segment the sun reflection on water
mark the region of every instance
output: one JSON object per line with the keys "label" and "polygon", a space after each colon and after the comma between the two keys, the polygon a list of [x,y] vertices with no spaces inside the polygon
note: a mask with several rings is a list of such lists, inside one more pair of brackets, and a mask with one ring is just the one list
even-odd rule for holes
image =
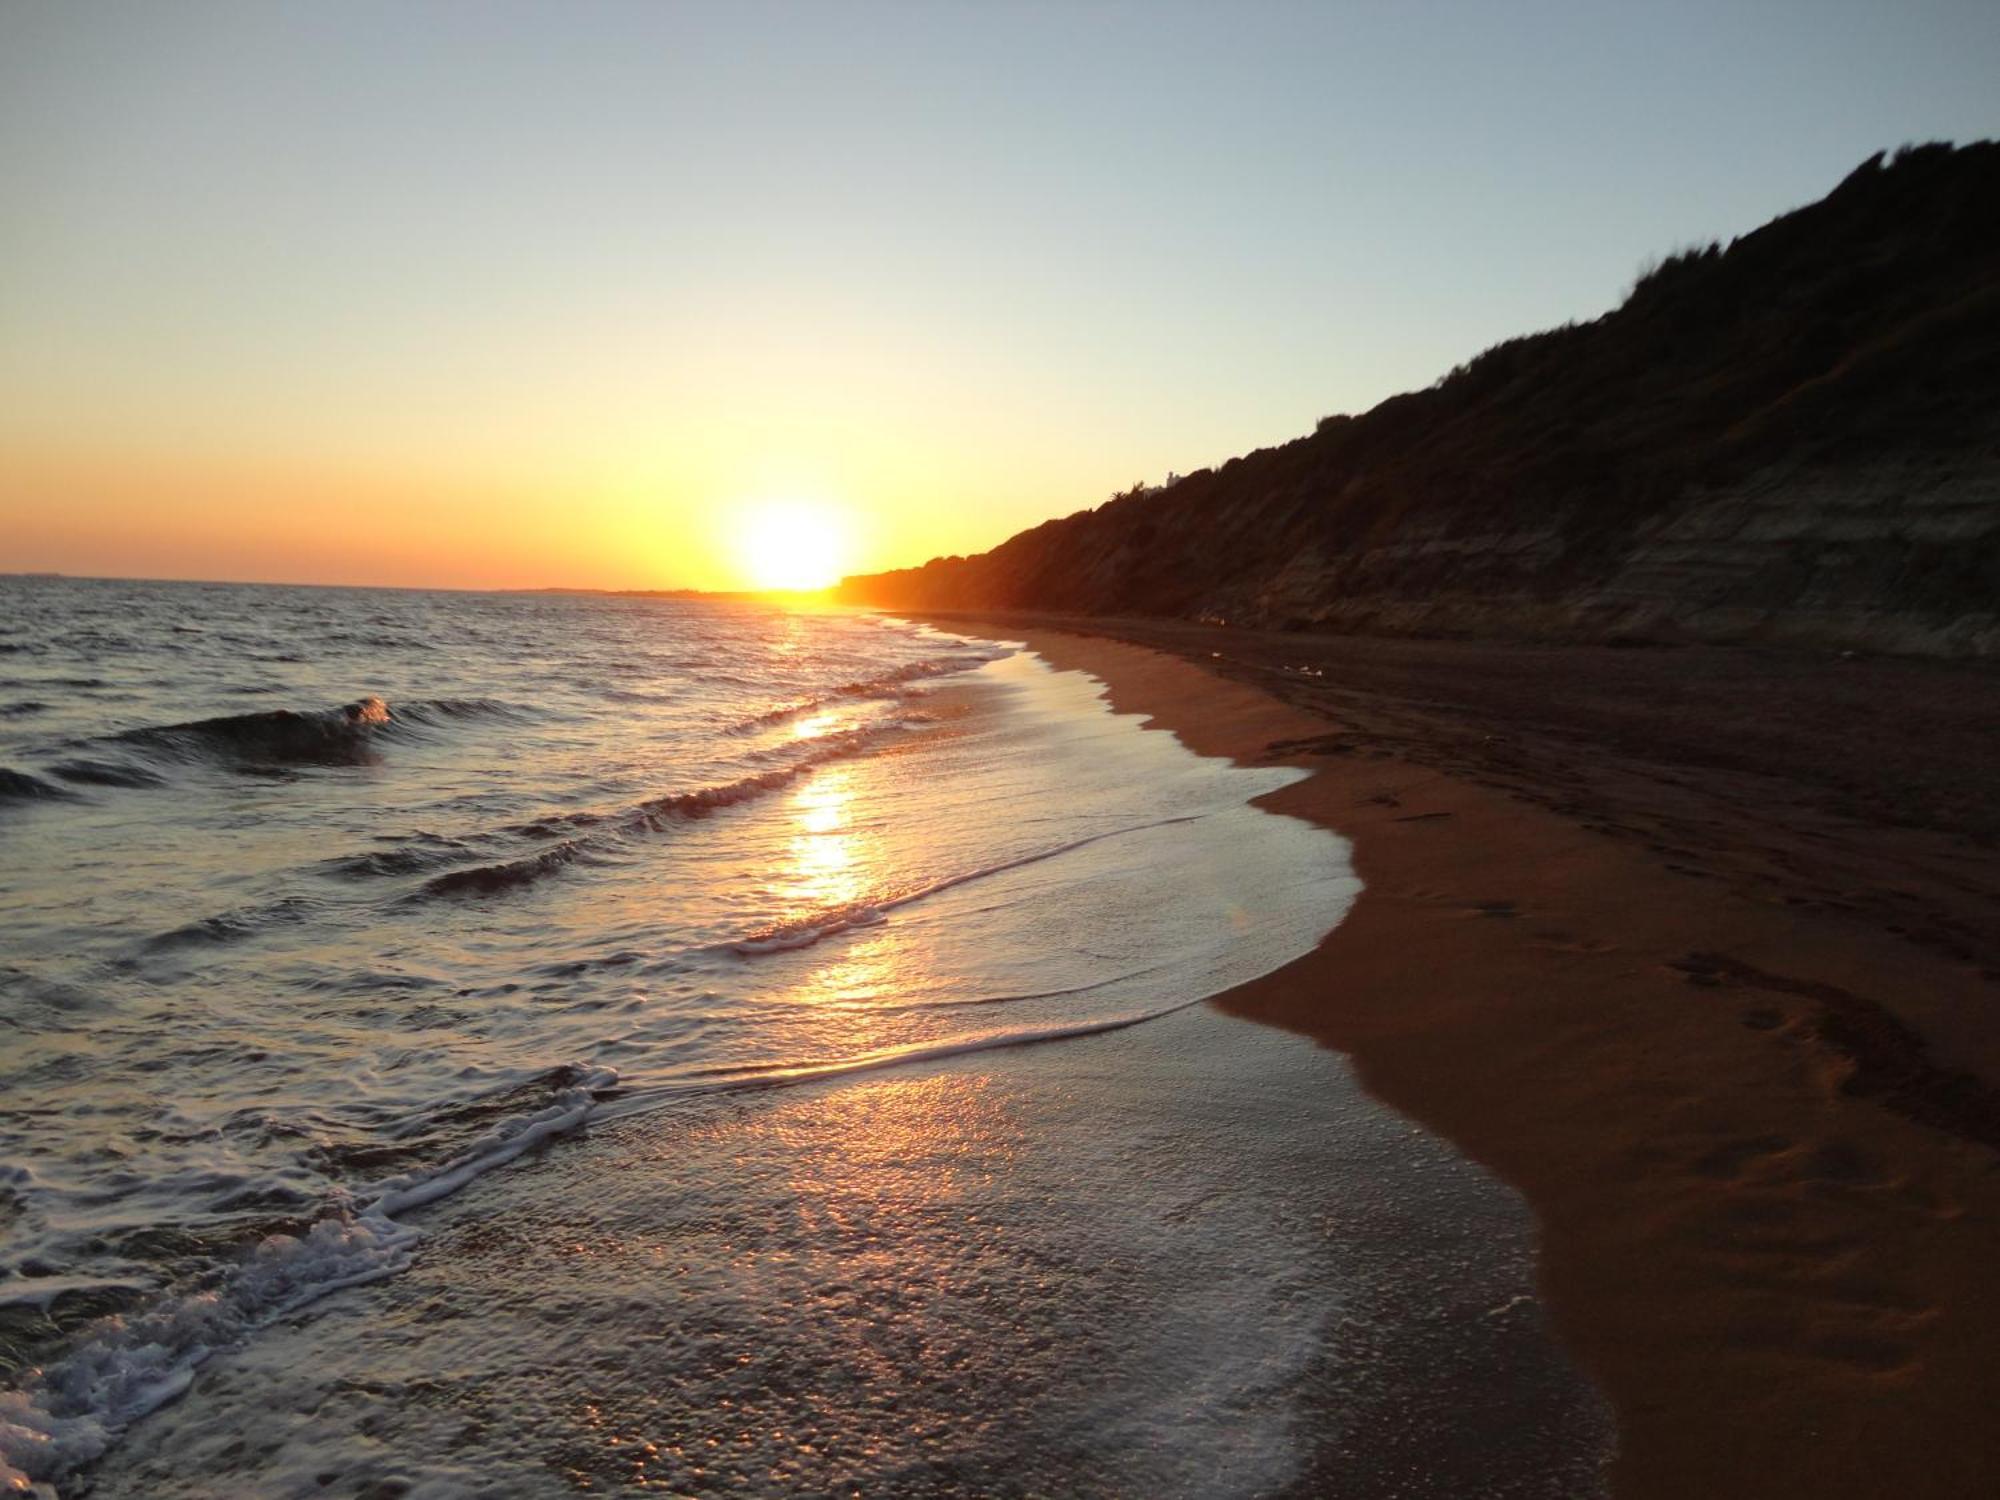
{"label": "sun reflection on water", "polygon": [[[774,891],[796,922],[812,922],[824,917],[867,918],[869,900],[877,895],[871,879],[882,861],[878,842],[855,824],[855,771],[851,766],[828,766],[794,793],[790,803],[791,827],[783,876]],[[864,1011],[894,986],[897,945],[882,935],[857,934],[845,940],[838,956],[815,964],[786,998],[797,1003],[837,1010]],[[868,1038],[846,1027],[839,1039],[842,1051]]]}
{"label": "sun reflection on water", "polygon": [[815,913],[852,905],[866,894],[862,840],[853,828],[853,768],[835,765],[824,769],[797,789],[791,800],[793,831],[788,843],[788,858],[779,891],[788,908],[800,919]]}
{"label": "sun reflection on water", "polygon": [[[994,1183],[1019,1147],[1022,1127],[994,1091],[988,1070],[968,1070],[925,1077],[883,1077],[825,1094],[812,1111],[805,1139],[791,1139],[791,1188],[801,1210],[848,1226],[863,1218],[901,1219],[930,1205],[959,1201]],[[907,1284],[934,1283],[938,1266],[913,1267]],[[799,1112],[778,1121],[795,1133],[806,1117]],[[812,1147],[830,1140],[840,1143],[837,1152]]]}
{"label": "sun reflection on water", "polygon": [[822,737],[841,726],[840,716],[832,712],[825,711],[802,716],[794,720],[792,727],[795,739],[812,739]]}

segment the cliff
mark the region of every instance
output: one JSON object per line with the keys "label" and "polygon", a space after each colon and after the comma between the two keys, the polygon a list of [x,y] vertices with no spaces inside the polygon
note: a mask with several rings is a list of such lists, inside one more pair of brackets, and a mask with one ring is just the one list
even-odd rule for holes
{"label": "cliff", "polygon": [[1036,527],[983,554],[844,581],[846,600],[895,608],[1023,608],[1173,616],[1304,629],[1505,639],[1761,641],[1942,654],[2000,654],[2000,143],[1919,146],[1867,161],[1823,199],[1731,242],[1677,254],[1642,278],[1621,306],[1598,319],[1516,339],[1489,349],[1424,391],[1395,396],[1362,415],[1327,418],[1312,435]]}

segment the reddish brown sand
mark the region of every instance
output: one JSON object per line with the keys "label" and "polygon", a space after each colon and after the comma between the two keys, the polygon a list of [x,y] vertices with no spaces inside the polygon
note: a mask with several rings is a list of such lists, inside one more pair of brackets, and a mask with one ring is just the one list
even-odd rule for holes
{"label": "reddish brown sand", "polygon": [[[1243,680],[1285,665],[1220,632],[1212,664],[1187,627],[1163,644],[1178,655],[1008,617],[950,617],[947,627],[1025,640],[1051,663],[1096,673],[1120,710],[1146,713],[1202,753],[1309,766],[1315,774],[1263,802],[1351,837],[1365,894],[1314,954],[1219,999],[1228,1011],[1298,1030],[1349,1055],[1366,1087],[1514,1184],[1539,1217],[1542,1292],[1557,1329],[1613,1403],[1621,1428],[1612,1486],[1619,1497],[1993,1497],[2000,1484],[2000,1097],[1981,1080],[2000,1078],[1999,987],[1975,950],[1993,937],[1994,856],[1939,832],[1857,822],[1812,796],[1781,794],[1764,772],[1711,764],[1680,778],[1608,750],[1573,764],[1584,736],[1500,734],[1465,704],[1360,689],[1335,698],[1345,651],[1365,678],[1367,646],[1317,641],[1320,700],[1290,704]],[[1493,679],[1474,653],[1460,663],[1468,691]]]}

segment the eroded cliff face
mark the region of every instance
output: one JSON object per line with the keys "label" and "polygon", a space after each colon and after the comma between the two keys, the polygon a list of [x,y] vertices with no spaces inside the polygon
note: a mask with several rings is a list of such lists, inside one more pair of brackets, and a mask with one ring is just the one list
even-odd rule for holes
{"label": "eroded cliff face", "polygon": [[1996,533],[2000,531],[2000,463],[1973,468],[1908,459],[1814,474],[1767,473],[1714,493],[1693,493],[1637,531],[1597,578],[1583,577],[1556,589],[1544,581],[1565,575],[1565,538],[1556,526],[1456,536],[1415,526],[1397,541],[1350,555],[1297,554],[1256,587],[1218,590],[1200,612],[1218,619],[1368,633],[1627,642],[1704,641],[1857,648],[1907,654],[2000,655],[2000,583],[1995,582]]}
{"label": "eroded cliff face", "polygon": [[1329,418],[1312,436],[1024,532],[988,553],[846,582],[847,598],[896,608],[1013,607],[1189,616],[1249,624],[1378,633],[1570,640],[1735,641],[1935,654],[2000,654],[2000,145],[1922,148],[1865,164],[1828,196],[1731,244],[1675,257],[1605,318],[1497,345],[1429,390],[1393,398],[1360,417]]}

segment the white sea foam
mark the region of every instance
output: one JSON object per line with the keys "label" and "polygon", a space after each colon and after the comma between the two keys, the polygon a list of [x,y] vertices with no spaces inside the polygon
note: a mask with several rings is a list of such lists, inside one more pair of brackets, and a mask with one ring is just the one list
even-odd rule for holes
{"label": "white sea foam", "polygon": [[363,1212],[320,1220],[304,1236],[268,1236],[216,1288],[173,1298],[139,1316],[103,1319],[80,1345],[50,1367],[32,1373],[23,1389],[0,1393],[0,1483],[24,1494],[99,1457],[122,1430],[185,1392],[201,1362],[264,1324],[297,1311],[331,1293],[388,1276],[406,1266],[419,1235],[380,1212]]}
{"label": "white sea foam", "polygon": [[121,1431],[185,1391],[201,1363],[259,1328],[332,1294],[394,1274],[408,1266],[422,1235],[400,1217],[448,1196],[482,1175],[583,1124],[596,1106],[596,1095],[617,1085],[615,1070],[576,1068],[582,1080],[541,1110],[504,1120],[440,1167],[391,1177],[366,1189],[301,1235],[268,1235],[214,1287],[175,1297],[137,1317],[103,1319],[80,1345],[54,1364],[32,1374],[22,1390],[0,1392],[0,1485],[32,1493],[33,1481],[58,1477],[98,1457]]}

